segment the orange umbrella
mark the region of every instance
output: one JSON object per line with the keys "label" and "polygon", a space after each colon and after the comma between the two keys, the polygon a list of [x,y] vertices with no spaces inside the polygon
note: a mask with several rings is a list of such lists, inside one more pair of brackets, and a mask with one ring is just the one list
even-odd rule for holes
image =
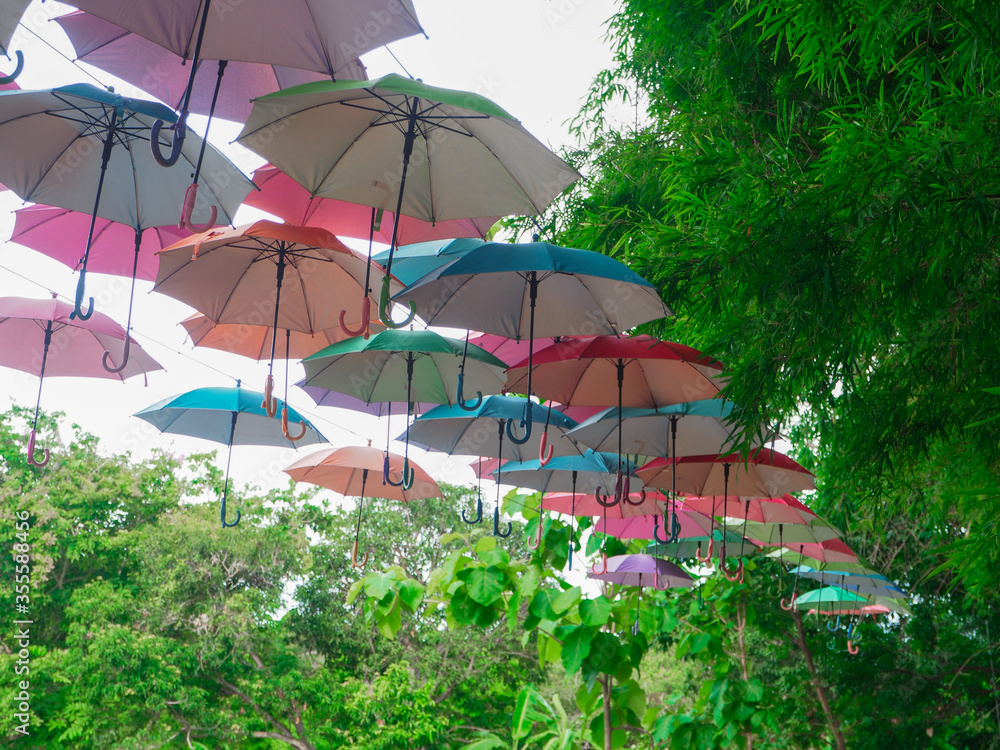
{"label": "orange umbrella", "polygon": [[[352,565],[357,568],[363,567],[368,559],[367,551],[359,564],[357,558],[363,500],[365,495],[407,502],[411,500],[443,496],[441,489],[426,471],[398,455],[369,446],[352,446],[318,451],[297,461],[283,470],[297,482],[306,482],[327,488],[346,496],[355,496],[359,497],[356,536],[352,549]],[[404,473],[406,467],[413,471],[413,482],[406,488],[387,481],[390,473]],[[370,473],[380,471],[383,482],[368,482]]]}

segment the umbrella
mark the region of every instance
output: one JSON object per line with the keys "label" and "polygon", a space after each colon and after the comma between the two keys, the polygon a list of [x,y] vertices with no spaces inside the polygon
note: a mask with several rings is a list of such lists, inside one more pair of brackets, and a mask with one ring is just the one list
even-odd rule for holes
{"label": "umbrella", "polygon": [[[176,109],[181,105],[190,75],[190,62],[167,48],[90,13],[75,11],[52,19],[63,29],[74,49],[77,61],[87,63],[135,86]],[[212,111],[213,96],[215,101],[214,115],[237,122],[245,121],[251,110],[250,99],[279,89],[330,78],[323,73],[261,62],[244,62],[233,60],[224,66],[224,83],[215,96],[216,76],[210,71],[196,79],[189,102],[189,112],[206,115]],[[337,72],[337,78],[366,79],[367,75],[363,65],[355,58]],[[196,64],[199,69],[206,65],[203,59]]]}
{"label": "umbrella", "polygon": [[[0,53],[10,59],[10,51],[9,47],[13,34],[25,11],[30,4],[31,0],[4,0],[0,5]],[[23,54],[19,49],[14,52],[17,62],[13,72],[5,76],[0,77],[0,85],[13,83],[23,70],[24,58]]]}
{"label": "umbrella", "polygon": [[[788,524],[809,523],[818,518],[813,512],[789,493],[779,497],[765,498],[738,497],[733,501],[726,503],[727,517],[735,519],[745,519],[767,523],[779,523]],[[689,496],[684,498],[685,507],[713,517],[717,516],[722,512],[723,504],[717,496]]]}
{"label": "umbrella", "polygon": [[[269,221],[259,221],[235,229],[224,228],[196,235],[160,251],[160,264],[154,289],[190,305],[218,324],[270,325],[274,329],[313,333],[333,328],[346,322],[340,312],[339,297],[358,291],[370,265],[363,255],[350,249],[325,230],[281,224]],[[273,415],[275,406],[271,398],[276,341],[272,335],[268,373],[265,389],[268,413]]]}
{"label": "umbrella", "polygon": [[[639,324],[672,314],[651,285],[619,261],[599,253],[534,242],[518,244],[488,243],[408,287],[404,292],[427,324],[463,326],[512,338],[529,338],[527,384],[520,392],[532,397],[533,341],[535,336],[558,336],[583,333],[590,329],[600,332],[617,334]],[[513,440],[526,439],[531,430],[530,401],[520,422],[526,436],[517,439],[508,421],[508,437]],[[494,304],[482,305],[484,299],[491,299]]]}
{"label": "umbrella", "polygon": [[[188,236],[188,232],[171,225],[145,228],[133,226],[102,218],[96,218],[89,247],[89,270],[119,276],[132,277],[126,332],[131,330],[132,308],[136,279],[155,280],[157,262],[155,254],[164,247]],[[77,247],[66,238],[86,237],[92,218],[89,214],[57,207],[36,204],[15,210],[15,223],[11,240],[54,259],[82,273],[82,260]],[[121,361],[123,367],[129,358],[129,340],[126,338]],[[107,369],[111,367],[110,352],[104,352],[102,362]],[[132,253],[124,252],[131,245]]]}
{"label": "umbrella", "polygon": [[404,215],[434,222],[465,218],[540,214],[561,191],[581,176],[548,149],[499,106],[478,94],[434,87],[394,74],[368,82],[343,81],[308,84],[256,99],[250,117],[236,141],[268,159],[307,189],[311,195],[345,200],[394,211],[395,216],[379,309],[380,318],[388,325],[401,326],[413,319],[413,305],[408,319],[396,324],[388,319],[390,294],[385,280],[392,272],[393,253],[399,242],[399,216]]}
{"label": "umbrella", "polygon": [[[605,570],[599,573],[592,570],[588,573],[588,577],[608,583],[639,588],[652,586],[656,590],[661,591],[670,588],[685,588],[693,586],[694,581],[688,573],[675,563],[642,554],[632,554],[607,557]],[[638,635],[641,606],[641,592],[638,592],[636,617],[632,629],[633,635]]]}
{"label": "umbrella", "polygon": [[[465,238],[434,240],[402,245],[395,250],[394,259],[394,274],[406,285],[412,284],[428,274],[437,270],[486,244],[485,240],[475,237]],[[373,260],[384,265],[388,262],[390,249],[373,255]]]}
{"label": "umbrella", "polygon": [[820,570],[807,566],[799,566],[790,572],[798,575],[820,581],[821,585],[830,585],[845,589],[859,594],[868,595],[876,594],[890,598],[905,598],[905,593],[888,578],[873,571],[856,572],[827,569]]}
{"label": "umbrella", "polygon": [[[150,140],[153,123],[162,119],[173,119],[173,113],[161,104],[126,97],[84,83],[40,91],[8,91],[0,93],[0,140],[18,144],[16,151],[0,161],[0,180],[24,200],[89,213],[91,223],[81,261],[74,314],[85,319],[93,312],[93,298],[88,312],[83,310],[86,272],[98,217],[132,227],[138,235],[143,229],[171,224],[175,218],[175,205],[162,199],[171,189],[186,184],[189,175],[186,167],[165,171],[157,168],[148,150],[135,148],[135,141]],[[204,158],[207,176],[199,182],[209,193],[222,221],[229,222],[239,204],[252,187],[246,177],[213,146],[202,150],[200,157],[194,153],[205,143],[196,138],[179,153],[189,165]]]}
{"label": "umbrella", "polygon": [[815,516],[812,521],[801,523],[768,523],[748,520],[730,519],[723,520],[723,524],[738,531],[742,535],[763,546],[781,546],[804,542],[809,543],[818,543],[840,538],[843,533],[823,519]]}
{"label": "umbrella", "polygon": [[363,567],[368,559],[367,551],[359,564],[357,557],[364,496],[369,496],[406,501],[444,496],[439,486],[426,472],[414,464],[410,466],[416,477],[409,487],[384,482],[367,484],[371,472],[382,471],[386,464],[393,473],[403,473],[404,457],[372,448],[369,443],[368,447],[354,446],[323,450],[306,456],[284,469],[296,482],[307,482],[327,488],[346,496],[355,496],[359,498],[356,537],[352,547],[352,565],[356,568]]}
{"label": "umbrella", "polygon": [[[252,178],[259,190],[251,192],[244,204],[267,212],[290,223],[324,228],[337,235],[377,241],[389,245],[396,219],[394,213],[347,201],[314,196],[296,181],[272,165],[267,164],[254,171]],[[453,238],[483,238],[500,217],[485,217],[429,222],[403,215],[399,219],[397,238],[401,252],[406,245],[437,240],[447,241]],[[403,278],[397,268],[394,275],[398,278]]]}
{"label": "umbrella", "polygon": [[[153,0],[82,0],[77,7],[149,40],[191,63],[187,86],[182,97],[178,116],[160,120],[154,124],[151,142],[153,156],[162,166],[171,166],[177,161],[185,140],[187,121],[201,60],[212,59],[220,61],[209,116],[211,120],[228,61],[276,65],[318,72],[334,77],[364,52],[421,30],[410,0],[398,0],[387,11],[384,5],[368,0],[342,0],[334,4],[317,0],[283,0],[279,2],[246,2],[219,4],[213,14],[210,0],[179,0],[169,3],[160,3]],[[190,210],[196,200],[201,167],[200,159],[194,171],[194,182],[185,194],[181,222],[187,225],[190,221]],[[166,156],[160,149],[160,130],[167,120],[173,124],[173,141]]]}
{"label": "umbrella", "polygon": [[110,318],[102,314],[94,314],[86,319],[74,318],[72,306],[57,300],[54,293],[51,299],[32,299],[17,297],[0,298],[0,365],[37,375],[39,382],[35,413],[28,443],[28,462],[39,467],[46,465],[49,459],[49,450],[44,448],[42,460],[36,459],[34,453],[42,387],[46,376],[68,376],[122,379],[163,368],[136,344],[135,356],[124,366],[110,369],[97,366],[99,352],[108,350],[112,343],[127,339],[127,333]]}
{"label": "umbrella", "polygon": [[[226,502],[228,494],[229,472],[233,445],[252,445],[296,447],[296,442],[285,436],[278,423],[260,406],[265,394],[241,388],[238,380],[236,388],[221,388],[213,387],[199,388],[158,402],[134,415],[152,424],[162,432],[201,438],[228,445],[228,454],[220,515],[223,528],[238,525],[241,515],[238,509],[236,520],[229,524],[226,519]],[[303,433],[298,439],[304,444],[327,442],[318,430],[295,410],[280,402],[281,409],[303,425]]]}
{"label": "umbrella", "polygon": [[[502,387],[505,364],[486,352],[430,331],[408,331],[386,330],[365,340],[359,337],[346,340],[330,346],[303,360],[307,385],[321,386],[366,401],[402,401],[409,405],[417,401],[445,404],[455,403],[451,394],[459,391],[458,384],[462,374],[469,375],[474,387],[481,392],[498,393]],[[458,361],[460,355],[468,357],[468,372],[460,373]],[[404,472],[404,481],[412,481],[412,472]],[[408,433],[404,457],[408,459]]]}
{"label": "umbrella", "polygon": [[[729,556],[740,557],[756,550],[757,546],[737,533],[724,529],[716,528],[711,519],[697,512],[681,508],[675,511],[676,534],[671,534],[669,541],[663,542],[656,533],[655,525],[650,538],[654,541],[646,548],[647,554],[660,555],[683,559],[695,558],[702,562],[708,562],[714,556],[722,560]],[[730,580],[736,580],[740,577],[738,571]],[[729,576],[724,566],[723,571]],[[707,549],[703,555],[703,548]]]}
{"label": "umbrella", "polygon": [[599,531],[620,538],[642,538],[622,535],[611,530],[634,528],[633,524],[652,523],[658,514],[662,512],[669,500],[665,495],[655,491],[629,493],[629,502],[619,503],[610,508],[601,504],[596,495],[565,492],[548,492],[541,498],[541,508],[547,510],[577,517],[594,516],[607,516],[598,521],[598,525],[607,524],[609,531]]}
{"label": "umbrella", "polygon": [[[307,385],[304,379],[294,383],[297,387],[301,388],[314,402],[318,406],[328,406],[366,413],[376,417],[387,416],[394,412],[398,414],[406,411],[409,405],[402,401],[373,401],[369,402],[337,391],[317,386]],[[417,403],[412,404],[413,413],[418,415],[426,412],[435,407],[434,403]]]}

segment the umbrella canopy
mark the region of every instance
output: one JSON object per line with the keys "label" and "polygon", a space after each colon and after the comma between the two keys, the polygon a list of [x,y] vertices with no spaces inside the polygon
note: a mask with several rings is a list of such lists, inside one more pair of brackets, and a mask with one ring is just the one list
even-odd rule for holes
{"label": "umbrella canopy", "polygon": [[735,405],[722,399],[706,399],[701,401],[685,402],[654,409],[626,407],[620,410],[616,407],[604,409],[570,430],[569,436],[587,446],[599,451],[614,451],[620,443],[623,453],[653,457],[703,455],[720,452],[733,436],[735,428],[724,421],[732,412]]}
{"label": "umbrella canopy", "polygon": [[688,573],[674,563],[644,554],[614,556],[607,558],[606,572],[589,571],[587,577],[619,585],[643,587],[651,587],[661,590],[693,586],[694,581]]}
{"label": "umbrella canopy", "polygon": [[[341,392],[317,386],[307,385],[303,379],[294,384],[303,390],[314,402],[318,406],[327,406],[346,409],[370,414],[376,417],[388,416],[394,413],[398,415],[407,413],[409,405],[401,401],[378,401],[368,402]],[[412,412],[419,415],[428,412],[437,405],[417,402],[412,405]]]}
{"label": "umbrella canopy", "polygon": [[[541,436],[545,434],[540,430],[535,433],[535,439],[521,444],[503,440],[498,434],[508,419],[521,417],[526,401],[524,397],[494,395],[485,397],[476,409],[469,410],[460,404],[439,406],[417,418],[408,429],[408,436],[411,443],[423,448],[442,451],[446,453],[490,457],[500,457],[516,461],[526,461],[538,455],[541,447]],[[547,423],[556,436],[551,442],[555,455],[580,454],[586,449],[560,437],[575,426],[575,422],[557,411],[544,407],[532,410],[533,419],[540,423]]]}
{"label": "umbrella canopy", "polygon": [[[192,66],[180,54],[90,13],[76,11],[53,18],[67,35],[74,49],[77,61],[85,62],[128,82],[175,108],[181,107]],[[228,63],[215,105],[215,115],[241,123],[249,116],[252,98],[284,88],[328,78],[325,73],[260,62],[240,62],[235,60]],[[189,111],[205,115],[211,111],[218,66],[204,62],[204,58],[197,66],[208,68],[195,82],[189,102]],[[364,66],[357,59],[347,62],[337,73],[337,77],[360,80],[368,78]]]}
{"label": "umbrella canopy", "polygon": [[[643,494],[639,492],[630,493],[629,502],[618,503],[609,508],[601,505],[595,495],[569,492],[549,492],[543,495],[541,501],[541,509],[578,517],[602,516],[598,524],[607,523],[609,529],[637,528],[634,524],[654,523],[656,514],[663,514],[669,500],[666,496],[654,491]],[[611,531],[600,531],[621,538],[642,538],[640,537],[625,537]]]}
{"label": "umbrella canopy", "polygon": [[404,331],[386,330],[367,339],[355,338],[339,342],[303,360],[306,373],[305,384],[322,387],[352,396],[368,403],[378,401],[427,402],[441,404],[454,404],[457,400],[459,370],[463,352],[467,353],[464,368],[467,388],[489,394],[499,393],[503,387],[505,364],[489,353],[470,345],[466,351],[465,342],[442,336],[431,331]]}
{"label": "umbrella canopy", "polygon": [[[396,475],[402,472],[404,457],[368,446],[348,446],[321,450],[301,458],[283,470],[297,482],[308,482],[334,491],[345,496],[386,498],[406,502],[417,499],[444,497],[440,487],[425,470],[411,463],[415,473],[414,484],[409,488],[381,482],[380,478],[388,457],[388,471]],[[377,472],[379,479],[374,478]]]}
{"label": "umbrella canopy", "polygon": [[215,148],[194,137],[177,154],[185,163],[178,169],[162,170],[147,149],[134,147],[136,141],[149,141],[154,122],[175,119],[173,113],[161,104],[126,97],[86,84],[76,84],[48,90],[0,92],[0,140],[20,144],[14,153],[0,161],[0,180],[22,199],[87,213],[92,218],[86,244],[82,246],[75,314],[87,316],[83,309],[86,270],[98,217],[140,230],[169,224],[177,221],[177,204],[164,198],[173,189],[184,191],[195,163],[204,165],[207,177],[195,181],[203,189],[200,202],[192,202],[192,210],[212,206],[212,214],[227,224],[252,186],[248,179]]}
{"label": "umbrella canopy", "polygon": [[[342,200],[314,196],[300,184],[273,165],[268,164],[254,171],[252,178],[258,189],[247,197],[245,204],[267,212],[289,223],[321,227],[339,236],[367,239],[386,244],[391,242],[395,216],[392,212]],[[446,241],[455,238],[483,238],[500,217],[484,217],[431,222],[403,215],[399,218],[397,241],[401,246],[438,240]],[[400,269],[394,269],[394,274],[405,282],[410,280],[400,276]]]}
{"label": "umbrella canopy", "polygon": [[838,570],[854,571],[871,567],[862,559],[845,543],[840,539],[831,539],[817,543],[810,543],[806,542],[789,544],[784,547],[779,547],[767,553],[768,557],[776,558],[793,565],[808,565],[818,569],[822,568],[816,562],[836,565]]}
{"label": "umbrella canopy", "polygon": [[781,546],[799,543],[818,543],[834,539],[839,539],[843,533],[819,517],[814,517],[812,521],[805,523],[766,523],[748,520],[730,519],[722,521],[725,525],[762,546]]}
{"label": "umbrella canopy", "polygon": [[813,475],[784,454],[765,448],[759,448],[745,457],[736,454],[724,455],[680,456],[675,459],[655,458],[635,471],[647,486],[669,490],[673,484],[677,491],[694,495],[724,495],[724,508],[727,504],[725,498],[735,495],[746,497],[772,497],[788,492],[816,489]]}
{"label": "umbrella canopy", "polygon": [[[539,396],[571,406],[613,407],[618,404],[615,386],[621,373],[621,407],[651,409],[715,397],[725,383],[722,364],[690,347],[644,335],[628,336],[586,336],[566,338],[534,354],[532,388]],[[508,375],[508,390],[522,393],[527,384],[528,364],[526,357],[519,362],[512,362]]]}
{"label": "umbrella canopy", "polygon": [[[408,287],[398,296],[414,302],[419,316],[429,324],[464,327],[517,339],[539,336],[562,336],[592,333],[620,334],[639,324],[671,315],[652,285],[618,260],[597,252],[561,247],[542,242],[512,244],[491,242],[473,250]],[[491,299],[491,305],[482,305],[483,299]]]}
{"label": "umbrella canopy", "polygon": [[875,594],[891,598],[905,598],[905,593],[888,578],[872,571],[866,572],[856,572],[832,570],[819,570],[806,566],[798,566],[789,573],[819,581],[823,585],[830,585],[863,595]]}
{"label": "umbrella canopy", "polygon": [[821,611],[831,609],[841,609],[853,607],[862,608],[871,603],[867,597],[833,586],[828,586],[801,594],[794,600],[794,608],[802,610],[816,609]]}
{"label": "umbrella canopy", "polygon": [[[529,342],[524,339],[515,339],[495,334],[486,333],[470,336],[470,342],[488,351],[510,365],[520,362],[528,357],[529,351]],[[539,352],[559,340],[559,337],[535,337],[531,343],[532,348],[535,353]],[[567,412],[566,408],[560,406],[560,410],[579,423],[584,418],[578,413]],[[586,416],[592,416],[589,411]]]}
{"label": "umbrella canopy", "polygon": [[187,60],[198,59],[237,61],[276,65],[318,72],[333,77],[365,52],[422,31],[410,0],[400,0],[387,7],[385,3],[348,0],[332,3],[315,0],[282,0],[278,2],[242,2],[219,6],[216,12],[208,12],[213,3],[197,0],[175,0],[167,4],[150,0],[78,0],[73,6],[135,33]]}
{"label": "umbrella canopy", "polygon": [[[485,245],[485,240],[476,237],[466,238],[434,240],[402,245],[395,250],[393,272],[405,285],[411,285],[423,277],[462,257],[466,254]],[[390,249],[373,255],[373,260],[382,264],[388,263]]]}
{"label": "umbrella canopy", "polygon": [[714,556],[723,558],[730,556],[740,557],[756,550],[757,546],[735,532],[717,528],[711,519],[699,513],[680,507],[674,513],[678,525],[676,537],[671,536],[671,541],[664,542],[657,537],[639,537],[653,539],[653,543],[647,547],[648,554],[659,555],[685,559],[692,558],[708,559]]}
{"label": "umbrella canopy", "polygon": [[817,518],[813,512],[789,493],[780,497],[770,498],[730,497],[726,500],[718,496],[689,496],[684,498],[685,507],[712,517],[720,517],[724,509],[727,517],[732,519],[756,521],[766,523],[798,524],[811,522]]}
{"label": "umbrella canopy", "polygon": [[[189,231],[177,228],[176,223],[139,230],[124,224],[99,217],[95,222],[88,270],[118,276],[130,277],[134,264],[136,270],[135,277],[147,281],[155,280],[158,263],[156,252],[189,236]],[[46,205],[30,205],[14,211],[15,223],[10,240],[39,252],[75,270],[81,267],[80,247],[66,238],[86,238],[91,218],[90,214]],[[140,243],[138,259],[134,257],[133,251],[137,232]]]}

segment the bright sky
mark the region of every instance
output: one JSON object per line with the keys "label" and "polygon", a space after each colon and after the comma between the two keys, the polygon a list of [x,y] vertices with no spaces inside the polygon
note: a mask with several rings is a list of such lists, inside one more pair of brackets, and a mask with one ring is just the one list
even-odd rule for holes
{"label": "bright sky", "polygon": [[[362,57],[372,78],[391,72],[408,73],[433,85],[477,92],[488,97],[519,119],[531,133],[553,148],[571,144],[566,124],[576,113],[594,75],[610,63],[611,55],[603,40],[606,20],[615,12],[613,0],[508,0],[500,4],[471,0],[413,0],[429,39],[416,37],[389,45],[398,62],[383,49]],[[42,409],[65,411],[68,420],[99,436],[107,451],[130,451],[139,458],[155,446],[180,453],[219,449],[219,464],[224,467],[225,449],[216,443],[161,434],[147,423],[130,415],[164,398],[201,386],[232,386],[236,377],[253,390],[262,390],[267,366],[210,349],[193,349],[178,323],[194,311],[163,295],[150,293],[151,283],[138,282],[133,336],[167,370],[121,383],[104,379],[46,378],[42,394]],[[96,83],[82,68],[127,95],[140,95],[96,69],[71,64],[72,48],[58,26],[45,20],[72,9],[59,3],[34,0],[23,22],[31,31],[19,29],[10,48],[26,52],[25,70],[18,81],[22,88],[45,88],[79,82]],[[46,297],[49,289],[72,301],[77,276],[63,265],[8,241],[0,249],[0,296]],[[292,387],[288,401],[310,418],[335,446],[360,443],[369,437],[377,447],[402,431],[405,422],[394,419],[389,431],[384,421],[351,412],[316,407],[304,393]],[[232,474],[236,481],[266,487],[288,483],[281,469],[315,448],[298,450],[238,446],[234,451]],[[97,309],[124,324],[127,312],[128,280],[89,273],[87,294],[95,296]],[[0,409],[15,403],[33,408],[39,385],[36,376],[0,367]],[[468,484],[474,481],[466,460],[412,450],[412,456],[438,480]],[[212,142],[227,152],[248,175],[263,160],[227,143],[239,130],[217,122],[212,129]],[[0,194],[0,238],[10,237],[14,217],[7,213],[23,204],[10,192]],[[237,215],[237,225],[260,216],[247,210]],[[301,378],[301,367],[293,362],[289,383]],[[35,33],[47,40],[58,53],[38,41]],[[279,385],[285,381],[277,363],[275,372]],[[81,244],[81,255],[86,237],[66,239]],[[192,117],[193,128],[200,129],[203,121]],[[5,73],[12,67],[3,60],[0,69]]]}

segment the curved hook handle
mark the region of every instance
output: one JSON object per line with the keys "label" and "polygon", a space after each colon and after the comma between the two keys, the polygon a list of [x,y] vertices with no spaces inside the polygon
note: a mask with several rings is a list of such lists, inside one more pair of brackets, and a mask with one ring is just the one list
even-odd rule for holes
{"label": "curved hook handle", "polygon": [[283,405],[281,421],[282,423],[282,432],[285,438],[293,442],[299,441],[305,436],[307,429],[306,424],[304,420],[300,420],[301,432],[297,435],[290,434],[289,430],[288,409],[287,405]]}
{"label": "curved hook handle", "polygon": [[76,289],[75,304],[74,311],[70,313],[70,319],[78,318],[84,321],[88,320],[93,315],[94,309],[94,297],[89,297],[89,308],[85,313],[82,308],[84,298],[86,269],[81,269]]}
{"label": "curved hook handle", "polygon": [[841,615],[839,613],[835,622],[828,620],[826,624],[826,627],[829,632],[833,633],[837,632],[840,628]]}
{"label": "curved hook handle", "polygon": [[714,549],[714,539],[710,539],[706,556],[702,557],[700,553],[700,547],[696,552],[696,557],[699,562],[704,563],[709,563],[712,557]]}
{"label": "curved hook handle", "polygon": [[124,343],[122,355],[122,361],[120,365],[116,367],[112,366],[111,353],[107,350],[104,351],[102,359],[102,365],[105,370],[110,373],[118,373],[123,372],[129,361],[131,337],[126,336]]}
{"label": "curved hook handle", "polygon": [[530,437],[531,432],[530,423],[525,426],[525,435],[519,438],[514,434],[512,424],[514,420],[509,418],[506,422],[506,431],[508,439],[512,442],[519,445],[526,443]]}
{"label": "curved hook handle", "polygon": [[702,594],[701,587],[700,585],[697,590],[697,603],[699,611],[703,611],[708,608]]}
{"label": "curved hook handle", "polygon": [[23,70],[24,64],[24,57],[22,51],[19,50],[15,51],[16,61],[16,66],[14,71],[10,74],[0,78],[0,85],[5,85],[13,82],[20,74]]}
{"label": "curved hook handle", "polygon": [[466,524],[473,525],[481,523],[482,519],[483,511],[482,497],[478,497],[476,505],[476,514],[475,518],[471,520],[467,517],[464,508],[461,512],[461,518]]}
{"label": "curved hook handle", "polygon": [[493,534],[502,538],[509,537],[512,531],[512,526],[511,522],[507,521],[507,528],[505,532],[500,532],[499,519],[499,508],[495,506],[494,513],[494,527]]}
{"label": "curved hook handle", "polygon": [[539,448],[539,462],[541,467],[545,466],[552,460],[554,453],[554,446],[548,446],[547,431],[545,431],[541,438]]}
{"label": "curved hook handle", "polygon": [[404,457],[404,460],[402,472],[402,480],[400,485],[405,492],[412,488],[415,478],[415,470],[410,465],[408,457]]}
{"label": "curved hook handle", "polygon": [[860,620],[851,623],[848,629],[847,636],[850,641],[856,642],[862,640],[862,634],[859,628],[860,624]]}
{"label": "curved hook handle", "polygon": [[277,412],[277,400],[273,397],[274,381],[273,376],[269,374],[266,379],[264,390],[264,399],[261,404],[261,408],[265,410],[267,416],[273,418]]}
{"label": "curved hook handle", "polygon": [[181,216],[178,225],[179,228],[186,229],[193,233],[201,233],[206,231],[216,224],[217,216],[217,208],[214,204],[210,206],[210,214],[208,222],[202,225],[194,224],[191,219],[197,198],[198,188],[198,183],[193,183],[187,188],[182,206]]}
{"label": "curved hook handle", "polygon": [[[630,505],[635,506],[641,505],[645,502],[647,495],[646,490],[644,489],[639,492],[639,497],[636,501],[631,500],[631,493],[626,491],[623,496],[623,500]],[[626,479],[626,490],[629,488],[629,483]]]}
{"label": "curved hook handle", "polygon": [[607,494],[605,495],[602,488],[599,486],[595,488],[595,498],[599,505],[603,507],[608,508],[616,506],[619,501],[617,497],[612,496],[609,501]]}
{"label": "curved hook handle", "polygon": [[239,524],[241,517],[241,512],[238,508],[235,522],[229,523],[226,520],[226,497],[224,494],[221,503],[221,508],[220,515],[223,528],[233,527]]}
{"label": "curved hook handle", "polygon": [[165,157],[160,150],[159,137],[165,122],[159,119],[155,120],[151,128],[150,137],[150,145],[153,158],[161,167],[171,167],[178,161],[186,134],[186,124],[183,117],[179,122],[169,127],[173,132],[173,139],[170,145],[170,153]]}
{"label": "curved hook handle", "polygon": [[391,277],[387,275],[383,277],[380,296],[379,311],[379,318],[384,325],[388,328],[395,329],[401,328],[411,323],[416,315],[416,304],[411,300],[407,301],[410,311],[407,317],[402,321],[397,323],[391,319],[390,310],[391,301],[390,300],[389,288],[391,281]]}
{"label": "curved hook handle", "polygon": [[352,568],[357,569],[363,568],[367,564],[368,558],[368,551],[365,552],[360,562],[358,560],[358,542],[354,541],[352,545],[351,556],[351,562]]}
{"label": "curved hook handle", "polygon": [[[675,511],[671,516],[670,529],[670,543],[675,543],[679,540],[682,529],[680,521]],[[710,555],[711,553],[711,547],[710,549]]]}
{"label": "curved hook handle", "polygon": [[794,607],[795,601],[797,597],[797,594],[793,594],[790,599],[785,600],[783,597],[780,601],[780,605],[783,610],[787,611],[791,611]]}
{"label": "curved hook handle", "polygon": [[730,573],[727,566],[726,560],[722,559],[720,562],[719,567],[728,581],[736,583],[743,583],[744,579],[744,564],[741,558],[735,570]]}
{"label": "curved hook handle", "polygon": [[[664,538],[659,537],[659,531],[660,527],[658,517],[654,515],[653,541],[662,544],[671,543],[671,538],[669,534]],[[663,523],[666,527],[666,522]]]}
{"label": "curved hook handle", "polygon": [[346,324],[345,318],[347,311],[342,309],[339,316],[339,327],[344,334],[350,337],[355,337],[361,335],[367,340],[370,334],[369,328],[371,317],[371,301],[369,297],[365,296],[362,301],[361,318],[361,322],[360,327],[356,330],[350,329]]}
{"label": "curved hook handle", "polygon": [[859,651],[858,646],[851,639],[847,639],[847,649],[848,653],[852,655],[856,655]]}
{"label": "curved hook handle", "polygon": [[602,553],[601,562],[602,567],[599,571],[596,564],[592,565],[591,569],[593,573],[600,575],[607,573],[607,557],[606,553]]}
{"label": "curved hook handle", "polygon": [[483,400],[483,396],[482,392],[477,390],[475,402],[470,403],[466,403],[464,393],[464,373],[460,372],[458,376],[456,400],[461,409],[467,411],[476,411],[482,404]]}
{"label": "curved hook handle", "polygon": [[827,648],[832,651],[835,651],[837,647],[836,644],[836,637],[829,639],[827,643]]}
{"label": "curved hook handle", "polygon": [[37,437],[36,430],[32,429],[29,436],[27,447],[27,462],[32,465],[40,468],[44,467],[48,464],[50,457],[49,449],[43,448],[43,458],[40,460],[35,458],[36,439]]}
{"label": "curved hook handle", "polygon": [[383,467],[383,484],[388,484],[395,487],[402,487],[405,478],[405,474],[398,482],[392,480],[389,471],[389,456],[387,453],[384,458]]}
{"label": "curved hook handle", "polygon": [[537,529],[533,537],[529,540],[527,544],[530,549],[537,550],[541,545],[543,533],[543,520],[541,516],[539,516]]}

